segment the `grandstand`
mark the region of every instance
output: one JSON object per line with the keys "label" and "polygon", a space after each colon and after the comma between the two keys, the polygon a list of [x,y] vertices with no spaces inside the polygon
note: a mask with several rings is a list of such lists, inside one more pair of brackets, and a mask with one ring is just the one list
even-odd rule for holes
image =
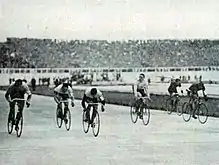
{"label": "grandstand", "polygon": [[6,42],[0,44],[0,64],[1,68],[76,68],[99,67],[115,67],[119,68],[128,67],[173,67],[196,66],[219,66],[219,60],[218,51],[219,49],[219,42],[216,40],[149,40],[145,41],[141,40],[115,41],[110,42],[106,40],[80,40],[62,41],[49,39],[15,38],[7,38]]}

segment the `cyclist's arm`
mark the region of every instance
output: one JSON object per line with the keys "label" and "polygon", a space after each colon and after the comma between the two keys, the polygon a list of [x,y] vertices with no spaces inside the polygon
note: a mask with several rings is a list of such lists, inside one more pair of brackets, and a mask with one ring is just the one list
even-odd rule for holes
{"label": "cyclist's arm", "polygon": [[60,99],[59,98],[59,93],[56,91],[54,91],[54,99],[57,104],[59,104]]}
{"label": "cyclist's arm", "polygon": [[10,85],[5,94],[5,96],[6,100],[9,101],[10,101],[10,95],[11,89],[12,87]]}
{"label": "cyclist's arm", "polygon": [[69,92],[70,98],[72,101],[73,102],[74,101],[74,97],[73,90],[70,86],[69,88]]}
{"label": "cyclist's arm", "polygon": [[86,103],[87,98],[88,97],[84,94],[81,104],[84,109],[86,108],[85,101]]}
{"label": "cyclist's arm", "polygon": [[27,100],[29,102],[30,102],[32,95],[31,91],[30,91],[28,86],[26,85],[24,85],[25,91],[27,92],[24,92],[28,95]]}
{"label": "cyclist's arm", "polygon": [[105,105],[105,103],[106,103],[104,98],[102,94],[102,92],[99,97],[101,104]]}
{"label": "cyclist's arm", "polygon": [[137,84],[133,84],[132,87],[133,93],[136,98],[137,96]]}
{"label": "cyclist's arm", "polygon": [[207,96],[204,90],[202,90],[203,95],[206,99]]}

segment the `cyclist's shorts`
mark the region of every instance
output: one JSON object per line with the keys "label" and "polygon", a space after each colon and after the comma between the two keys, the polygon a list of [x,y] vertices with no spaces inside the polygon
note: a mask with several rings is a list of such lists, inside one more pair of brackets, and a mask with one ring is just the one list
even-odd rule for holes
{"label": "cyclist's shorts", "polygon": [[98,103],[98,99],[96,98],[87,98],[86,101],[88,103]]}
{"label": "cyclist's shorts", "polygon": [[66,100],[70,98],[68,94],[59,94],[59,96],[63,99],[61,100]]}
{"label": "cyclist's shorts", "polygon": [[145,89],[137,89],[137,93],[138,97],[146,97],[147,95],[144,90]]}

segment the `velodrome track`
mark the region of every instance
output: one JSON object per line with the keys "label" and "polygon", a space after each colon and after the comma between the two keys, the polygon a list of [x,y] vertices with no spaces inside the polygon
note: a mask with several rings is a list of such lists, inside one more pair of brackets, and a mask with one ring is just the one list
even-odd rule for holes
{"label": "velodrome track", "polygon": [[129,112],[129,107],[110,105],[106,105],[107,111],[101,114],[101,129],[98,138],[93,137],[92,133],[84,134],[81,123],[81,111],[80,102],[76,100],[76,105],[72,110],[72,128],[68,133],[64,127],[60,129],[56,127],[55,118],[55,106],[53,98],[33,95],[32,104],[29,109],[25,109],[24,116],[24,129],[21,138],[17,138],[15,134],[9,135],[6,130],[6,125],[8,110],[8,106],[4,98],[4,92],[0,91],[0,165],[146,165],[215,165],[219,165],[219,120],[211,117],[205,125],[201,125],[198,121],[192,120],[188,123],[183,122],[182,117],[177,116],[176,114],[168,115],[164,112],[160,111],[151,111],[151,120],[148,126],[144,127],[140,120],[137,124],[131,123]]}

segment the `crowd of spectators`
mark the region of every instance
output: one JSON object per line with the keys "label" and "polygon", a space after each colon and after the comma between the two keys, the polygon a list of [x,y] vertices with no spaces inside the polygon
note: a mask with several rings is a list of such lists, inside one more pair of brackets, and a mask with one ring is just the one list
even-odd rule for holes
{"label": "crowd of spectators", "polygon": [[219,42],[216,40],[145,40],[147,41],[139,40],[118,41],[96,40],[79,40],[63,41],[48,39],[11,38],[7,38],[6,42],[0,45],[0,67],[26,67],[51,68],[58,67],[56,68],[75,67],[148,67],[157,67],[180,66],[200,66],[219,65],[219,58],[218,54],[219,48]]}

